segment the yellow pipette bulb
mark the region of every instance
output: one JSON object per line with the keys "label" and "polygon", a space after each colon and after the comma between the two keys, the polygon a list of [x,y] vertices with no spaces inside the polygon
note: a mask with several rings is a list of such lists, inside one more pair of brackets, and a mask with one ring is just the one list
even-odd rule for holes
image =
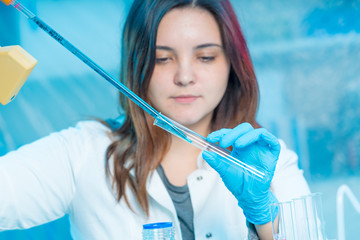
{"label": "yellow pipette bulb", "polygon": [[8,6],[14,1],[12,0],[1,0],[2,2]]}
{"label": "yellow pipette bulb", "polygon": [[0,102],[3,106],[8,103],[15,98],[19,91],[34,68],[37,63],[37,60],[19,46],[9,46],[7,47],[0,47]]}

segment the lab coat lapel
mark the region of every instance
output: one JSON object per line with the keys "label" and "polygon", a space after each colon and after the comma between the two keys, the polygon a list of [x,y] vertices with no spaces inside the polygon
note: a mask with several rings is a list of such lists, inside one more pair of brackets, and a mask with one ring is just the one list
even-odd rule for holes
{"label": "lab coat lapel", "polygon": [[[146,187],[149,197],[156,201],[159,204],[164,207],[168,210],[173,214],[176,215],[176,211],[170,196],[167,191],[159,175],[156,170],[149,174],[149,175],[147,179],[147,187]],[[135,177],[135,173],[134,169],[130,169],[130,173],[133,178]]]}
{"label": "lab coat lapel", "polygon": [[173,214],[176,215],[176,211],[170,196],[167,191],[157,171],[155,171],[148,177],[147,184],[147,189],[149,196],[153,199],[158,203],[167,209]]}
{"label": "lab coat lapel", "polygon": [[214,191],[214,187],[219,180],[219,176],[216,171],[211,168],[203,159],[200,153],[197,161],[198,169],[189,176],[188,181],[190,194],[193,207],[194,215],[195,216],[200,212],[207,201],[213,201],[209,196]]}

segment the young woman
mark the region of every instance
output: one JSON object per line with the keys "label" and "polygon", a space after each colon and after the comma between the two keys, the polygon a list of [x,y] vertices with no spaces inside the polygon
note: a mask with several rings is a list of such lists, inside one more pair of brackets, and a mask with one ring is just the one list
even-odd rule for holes
{"label": "young woman", "polygon": [[122,65],[120,79],[133,91],[163,114],[204,136],[211,142],[217,142],[223,147],[232,149],[232,155],[244,162],[262,167],[267,173],[266,181],[259,181],[243,173],[238,167],[225,163],[215,154],[200,150],[153,125],[154,119],[121,95],[121,102],[126,117],[119,127],[94,121],[82,122],[75,127],[56,133],[25,146],[0,158],[0,230],[27,228],[57,219],[65,214],[70,214],[72,235],[74,239],[141,239],[142,225],[146,223],[170,221],[175,225],[176,239],[246,239],[253,236],[263,239],[272,239],[269,204],[310,193],[301,171],[297,166],[297,156],[255,121],[258,102],[258,87],[248,50],[235,14],[228,0],[135,0],[127,18],[122,45]]}

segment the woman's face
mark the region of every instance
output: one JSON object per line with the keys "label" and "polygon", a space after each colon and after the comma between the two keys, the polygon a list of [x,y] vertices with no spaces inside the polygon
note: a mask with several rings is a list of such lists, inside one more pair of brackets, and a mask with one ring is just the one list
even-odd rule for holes
{"label": "woman's face", "polygon": [[230,64],[224,52],[219,27],[215,19],[208,11],[195,8],[180,8],[171,10],[164,16],[159,25],[156,43],[156,62],[154,71],[150,81],[148,96],[152,104],[157,110],[184,125],[193,128],[200,124],[209,124],[212,116],[213,111],[224,95],[227,85],[230,69]]}

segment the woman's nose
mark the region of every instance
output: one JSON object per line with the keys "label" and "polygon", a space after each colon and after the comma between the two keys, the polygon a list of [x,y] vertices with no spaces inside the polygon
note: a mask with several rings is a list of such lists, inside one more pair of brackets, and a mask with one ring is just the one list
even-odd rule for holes
{"label": "woman's nose", "polygon": [[191,62],[183,62],[178,65],[177,73],[174,80],[175,84],[179,86],[187,86],[195,83],[195,79],[193,65],[192,67]]}

